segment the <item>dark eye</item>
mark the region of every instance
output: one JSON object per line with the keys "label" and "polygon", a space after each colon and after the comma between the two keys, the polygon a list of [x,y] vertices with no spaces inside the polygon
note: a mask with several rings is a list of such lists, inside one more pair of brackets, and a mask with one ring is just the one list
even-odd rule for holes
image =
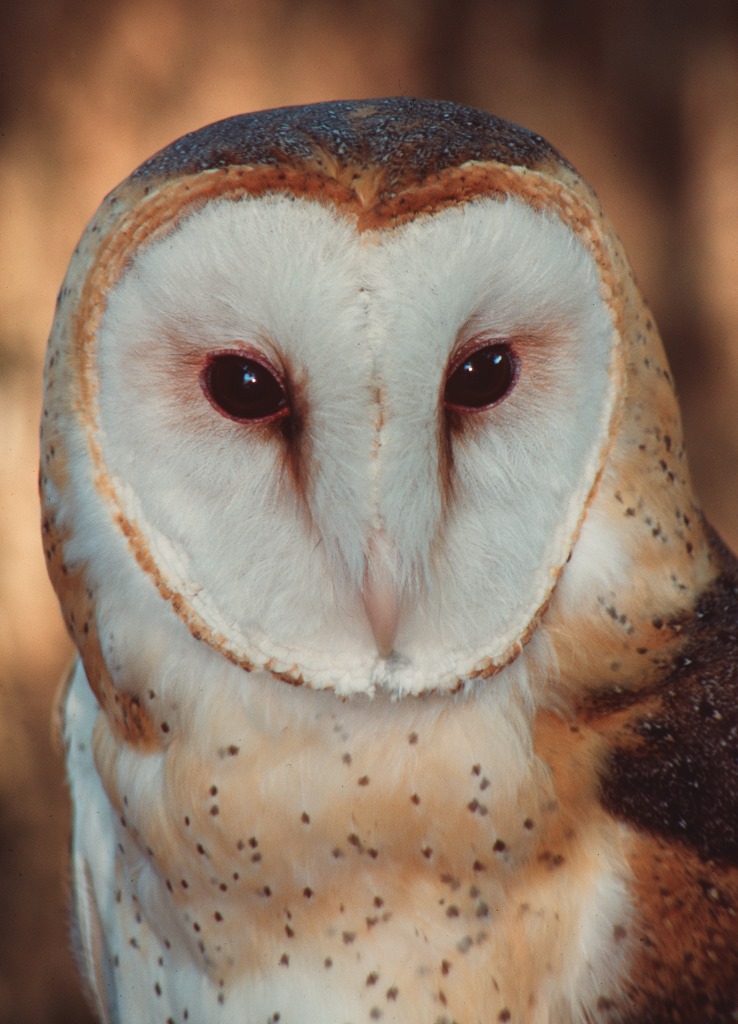
{"label": "dark eye", "polygon": [[517,373],[517,361],[509,345],[505,344],[495,344],[476,349],[457,365],[446,381],[444,393],[444,401],[447,407],[458,409],[480,409],[493,404],[505,396],[514,385]]}
{"label": "dark eye", "polygon": [[283,385],[269,368],[252,357],[235,353],[223,353],[210,358],[202,374],[201,382],[206,395],[219,412],[228,417],[240,421],[261,421],[289,415],[289,407],[286,393]]}

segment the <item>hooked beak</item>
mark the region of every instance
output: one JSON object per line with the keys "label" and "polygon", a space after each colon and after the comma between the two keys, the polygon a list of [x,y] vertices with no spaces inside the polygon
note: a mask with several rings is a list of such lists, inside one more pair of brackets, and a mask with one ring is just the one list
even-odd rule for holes
{"label": "hooked beak", "polygon": [[380,657],[386,659],[391,655],[398,627],[400,608],[400,600],[396,583],[397,556],[393,546],[382,529],[376,529],[370,534],[367,545],[366,566],[363,579],[362,596],[366,612]]}

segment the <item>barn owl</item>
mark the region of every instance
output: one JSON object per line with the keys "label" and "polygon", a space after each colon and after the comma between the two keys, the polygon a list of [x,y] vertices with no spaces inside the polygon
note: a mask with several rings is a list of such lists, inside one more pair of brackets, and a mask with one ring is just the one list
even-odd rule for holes
{"label": "barn owl", "polygon": [[99,1018],[104,1024],[419,1024],[723,1022],[738,1016],[736,564],[704,522],[691,487],[674,387],[655,325],[593,191],[545,139],[482,112],[445,102],[386,99],[281,109],[232,118],[187,135],[147,161],[106,199],[76,249],[60,296],[46,362],[41,484],[48,568],[80,657],[65,692],[63,733],[73,801],[73,919],[80,964]]}

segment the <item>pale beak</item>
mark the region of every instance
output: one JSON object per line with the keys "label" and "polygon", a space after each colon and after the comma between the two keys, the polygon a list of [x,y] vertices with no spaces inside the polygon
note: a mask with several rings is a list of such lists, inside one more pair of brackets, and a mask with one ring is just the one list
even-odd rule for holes
{"label": "pale beak", "polygon": [[374,529],[368,538],[366,566],[363,583],[362,596],[366,612],[380,657],[387,659],[392,652],[399,622],[400,602],[396,584],[396,571],[397,557],[392,544],[382,529]]}

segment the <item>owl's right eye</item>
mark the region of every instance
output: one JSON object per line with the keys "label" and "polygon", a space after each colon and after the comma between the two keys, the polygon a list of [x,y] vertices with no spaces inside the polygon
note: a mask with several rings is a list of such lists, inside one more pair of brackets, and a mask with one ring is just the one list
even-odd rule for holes
{"label": "owl's right eye", "polygon": [[240,422],[266,422],[288,416],[290,411],[286,389],[274,370],[252,356],[235,352],[227,352],[211,355],[201,375],[201,385],[209,401],[222,415]]}

